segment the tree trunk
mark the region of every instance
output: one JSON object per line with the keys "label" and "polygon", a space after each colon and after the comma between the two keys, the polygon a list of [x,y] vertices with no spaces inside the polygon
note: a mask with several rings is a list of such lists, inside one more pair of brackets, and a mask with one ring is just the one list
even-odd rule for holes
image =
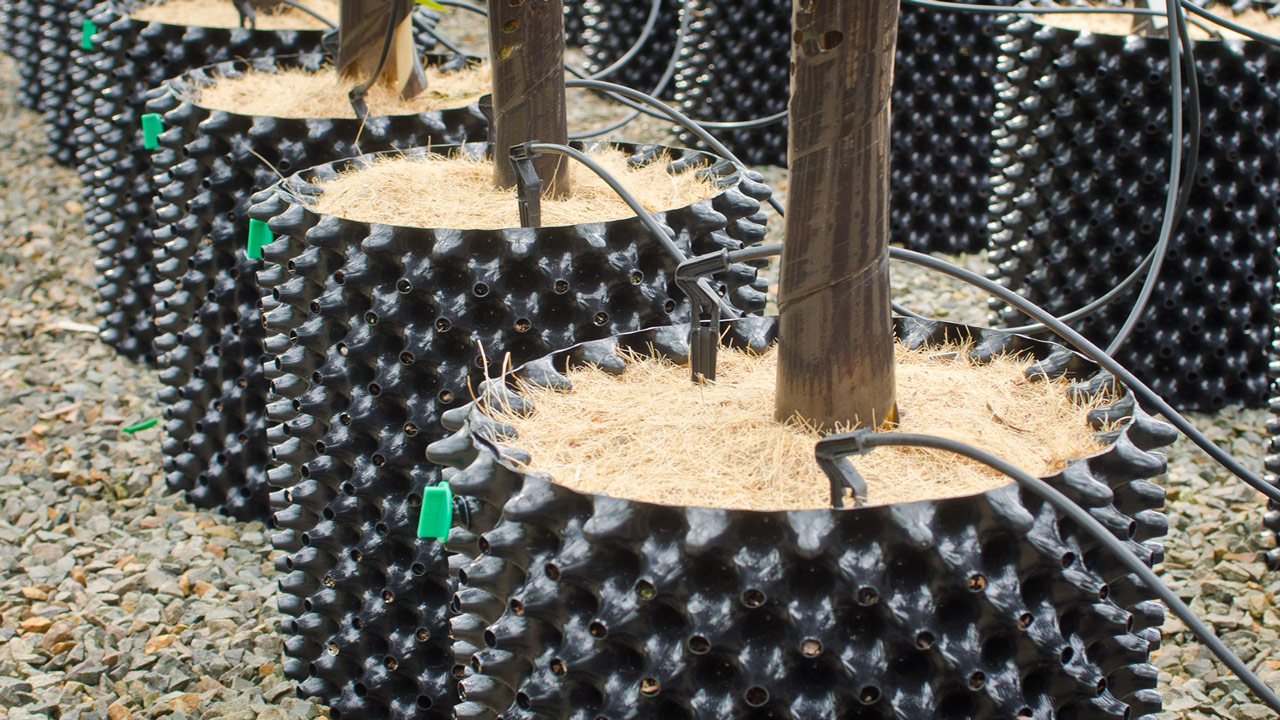
{"label": "tree trunk", "polygon": [[780,288],[780,347],[775,416],[784,422],[797,414],[826,431],[855,425],[876,427],[896,418],[893,345],[888,266],[888,231],[890,98],[898,12],[898,0],[866,0],[857,3],[826,0],[795,0],[793,14],[792,78],[790,113],[788,209]]}
{"label": "tree trunk", "polygon": [[[531,141],[564,144],[568,141],[564,78],[564,17],[562,0],[503,0],[489,3],[490,59],[493,79],[492,88],[494,123],[495,184],[502,188],[514,187],[517,179],[508,158],[509,147]],[[545,196],[562,197],[570,192],[567,160],[561,156],[544,155],[534,160]]]}
{"label": "tree trunk", "polygon": [[343,0],[340,4],[340,42],[337,61],[339,72],[345,75],[358,74],[363,82],[376,69],[385,39],[386,30],[392,11],[396,12],[397,26],[384,64],[377,80],[397,89],[405,99],[412,98],[426,90],[426,78],[414,43],[412,23],[412,2],[408,0]]}

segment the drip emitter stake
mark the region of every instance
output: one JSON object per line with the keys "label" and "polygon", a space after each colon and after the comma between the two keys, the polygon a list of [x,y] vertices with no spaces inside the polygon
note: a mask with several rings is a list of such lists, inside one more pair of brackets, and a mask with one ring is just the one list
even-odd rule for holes
{"label": "drip emitter stake", "polygon": [[141,116],[140,121],[144,139],[144,149],[149,150],[155,150],[158,146],[158,138],[164,129],[162,117],[156,113],[149,113]]}
{"label": "drip emitter stake", "polygon": [[449,484],[442,481],[439,485],[424,489],[418,528],[418,537],[424,539],[428,538],[444,541],[447,537],[453,521],[454,509],[454,499]]}
{"label": "drip emitter stake", "polygon": [[82,30],[80,46],[82,50],[89,51],[94,50],[94,44],[93,37],[98,31],[96,24],[91,20],[87,19],[82,22]]}
{"label": "drip emitter stake", "polygon": [[275,241],[275,237],[271,232],[267,222],[259,219],[250,219],[246,253],[247,259],[262,259],[262,247]]}

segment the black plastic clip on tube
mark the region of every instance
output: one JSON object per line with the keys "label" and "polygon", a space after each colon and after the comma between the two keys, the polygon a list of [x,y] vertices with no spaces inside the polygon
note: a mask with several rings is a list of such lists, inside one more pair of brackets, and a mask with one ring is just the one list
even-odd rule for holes
{"label": "black plastic clip on tube", "polygon": [[487,140],[488,144],[492,149],[495,142],[495,113],[493,103],[493,98],[491,93],[486,93],[478,98],[476,104],[479,110],[486,120],[488,129]]}
{"label": "black plastic clip on tube", "polygon": [[691,378],[696,384],[701,379],[715,381],[719,341],[720,309],[719,298],[709,285],[707,277],[719,272],[726,272],[734,262],[741,262],[779,255],[783,249],[781,244],[757,245],[731,252],[723,250],[688,259],[680,263],[677,268],[675,278],[677,285],[691,301],[691,320],[689,337]]}
{"label": "black plastic clip on tube", "polygon": [[[979,448],[950,439],[927,435],[900,433],[875,433],[866,428],[848,433],[830,436],[819,442],[819,447],[826,443],[825,452],[837,460],[849,454],[865,454],[878,446],[907,446],[932,448],[963,456],[984,464],[1008,476],[1025,489],[1039,496],[1092,535],[1149,588],[1254,694],[1276,712],[1280,712],[1280,697],[1248,668],[1181,599],[1144,563],[1092,515],[1052,486],[1000,457]],[[818,456],[819,465],[824,459]]]}
{"label": "black plastic clip on tube", "polygon": [[689,357],[692,382],[698,383],[701,379],[715,381],[719,338],[720,312],[713,293],[707,285],[706,276],[727,270],[730,264],[727,249],[688,259],[678,265],[675,277],[676,284],[691,302],[691,317],[689,339]]}
{"label": "black plastic clip on tube", "polygon": [[[584,153],[568,146],[548,143],[528,143],[529,151],[548,152],[568,157],[584,165],[602,179],[631,209],[650,233],[677,263],[682,263],[687,259],[684,253],[675,243],[670,229],[660,225],[650,212],[610,173]],[[712,293],[724,316],[733,319],[741,317],[740,311],[718,294]]]}
{"label": "black plastic clip on tube", "polygon": [[247,27],[252,30],[256,30],[256,14],[252,4],[252,0],[233,0],[233,4],[239,15],[239,21],[241,29]]}
{"label": "black plastic clip on tube", "polygon": [[541,226],[541,204],[542,184],[532,160],[540,155],[531,150],[532,141],[511,146],[509,150],[510,161],[515,171],[521,227],[532,228]]}
{"label": "black plastic clip on tube", "polygon": [[818,441],[815,446],[815,459],[820,468],[829,479],[831,491],[830,501],[833,508],[844,508],[844,489],[848,488],[852,493],[855,508],[864,505],[867,501],[867,486],[865,480],[853,464],[843,460],[845,456],[856,453],[860,454],[866,451],[863,446],[861,434],[856,433],[849,433],[829,436]]}

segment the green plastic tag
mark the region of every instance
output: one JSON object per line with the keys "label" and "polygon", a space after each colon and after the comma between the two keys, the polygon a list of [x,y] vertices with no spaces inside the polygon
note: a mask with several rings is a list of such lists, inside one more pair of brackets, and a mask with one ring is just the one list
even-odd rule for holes
{"label": "green plastic tag", "polygon": [[154,427],[159,423],[158,418],[151,418],[122,428],[122,431],[126,433],[131,434]]}
{"label": "green plastic tag", "polygon": [[93,37],[98,31],[96,24],[90,20],[87,19],[82,22],[81,49],[88,51],[94,49]]}
{"label": "green plastic tag", "polygon": [[423,495],[418,532],[418,538],[432,538],[443,541],[447,536],[452,525],[453,507],[453,498],[450,486],[443,482],[437,486],[425,488]]}
{"label": "green plastic tag", "polygon": [[246,257],[250,259],[260,259],[262,255],[262,247],[274,242],[275,238],[269,229],[267,222],[256,219],[250,219],[246,253]]}
{"label": "green plastic tag", "polygon": [[144,148],[147,150],[152,150],[158,147],[158,136],[164,130],[162,116],[155,113],[143,114],[141,120],[141,124],[144,137]]}
{"label": "green plastic tag", "polygon": [[425,6],[443,13],[447,13],[451,12],[449,8],[431,0],[415,0],[416,3]]}

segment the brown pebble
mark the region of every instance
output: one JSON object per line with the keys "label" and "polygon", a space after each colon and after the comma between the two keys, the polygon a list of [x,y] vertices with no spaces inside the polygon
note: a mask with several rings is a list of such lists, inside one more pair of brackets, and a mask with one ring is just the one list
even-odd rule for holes
{"label": "brown pebble", "polygon": [[175,710],[179,710],[188,714],[194,712],[200,703],[200,696],[194,693],[185,693],[169,701],[170,706]]}
{"label": "brown pebble", "polygon": [[45,633],[54,623],[47,618],[39,616],[34,616],[24,620],[19,623],[21,629],[28,632],[39,633]]}
{"label": "brown pebble", "polygon": [[177,639],[176,635],[168,634],[162,634],[150,639],[146,644],[144,651],[145,654],[153,654],[162,649],[172,646]]}

